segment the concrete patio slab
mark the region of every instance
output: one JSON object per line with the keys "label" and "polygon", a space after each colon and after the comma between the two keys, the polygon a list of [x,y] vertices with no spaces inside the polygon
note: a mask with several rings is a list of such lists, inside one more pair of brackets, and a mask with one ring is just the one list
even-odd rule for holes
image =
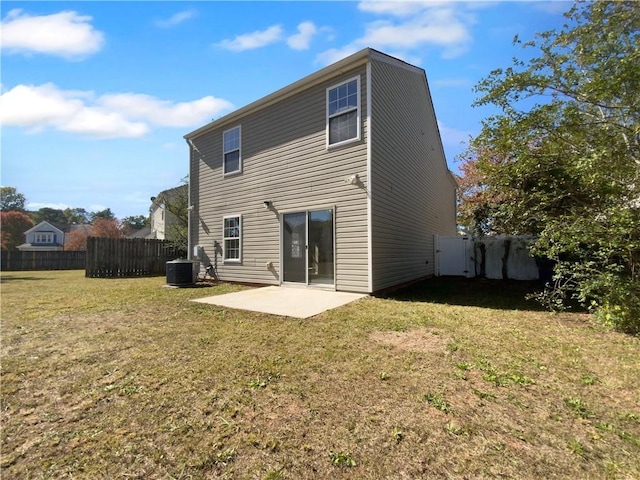
{"label": "concrete patio slab", "polygon": [[231,308],[305,319],[338,307],[367,296],[368,295],[306,288],[269,286],[198,299],[192,301]]}

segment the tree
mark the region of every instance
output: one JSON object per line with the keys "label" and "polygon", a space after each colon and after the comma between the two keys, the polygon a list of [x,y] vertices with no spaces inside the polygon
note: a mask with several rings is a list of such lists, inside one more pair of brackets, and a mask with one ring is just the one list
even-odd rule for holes
{"label": "tree", "polygon": [[458,216],[457,220],[459,225],[468,232],[475,235],[484,235],[497,233],[503,230],[496,208],[499,199],[505,199],[504,193],[499,196],[495,191],[487,189],[484,172],[480,168],[478,157],[490,158],[489,151],[482,151],[482,154],[476,153],[473,157],[464,159],[459,168],[461,175],[458,179],[459,195]]}
{"label": "tree", "polygon": [[540,33],[523,47],[535,50],[534,56],[526,62],[515,59],[512,67],[493,71],[475,87],[481,96],[474,105],[494,104],[500,112],[485,120],[480,135],[472,140],[463,164],[468,180],[465,219],[477,230],[513,234],[531,233],[539,236],[534,253],[556,260],[555,281],[540,298],[558,307],[573,298],[596,311],[598,318],[629,332],[640,332],[640,108],[640,3],[601,1],[575,4],[566,15],[568,23],[562,30]]}
{"label": "tree", "polygon": [[9,211],[7,212],[0,212],[1,244],[1,248],[4,250],[15,250],[17,246],[23,244],[25,240],[24,233],[35,225],[29,216],[22,212],[14,211]]}
{"label": "tree", "polygon": [[0,211],[4,212],[9,211],[13,211],[24,212],[26,200],[24,195],[20,193],[13,187],[6,187],[2,186],[4,187],[0,187]]}
{"label": "tree", "polygon": [[92,223],[91,233],[90,235],[95,237],[118,238],[122,238],[126,235],[124,231],[121,224],[116,219],[98,218]]}
{"label": "tree", "polygon": [[132,216],[125,217],[122,221],[123,227],[127,228],[130,231],[134,231],[139,230],[149,225],[149,218],[142,215]]}
{"label": "tree", "polygon": [[167,225],[165,233],[174,246],[187,250],[188,246],[188,217],[189,213],[188,208],[189,204],[187,184],[180,188],[178,188],[176,194],[166,202],[166,208],[175,220]]}
{"label": "tree", "polygon": [[65,235],[65,240],[64,249],[68,251],[87,251],[87,239],[89,235],[89,229],[83,229],[81,230],[76,230],[72,231]]}
{"label": "tree", "polygon": [[31,216],[35,224],[45,221],[52,223],[67,224],[67,218],[64,213],[62,209],[56,209],[48,207],[44,207],[34,212],[31,212]]}
{"label": "tree", "polygon": [[89,213],[89,217],[90,221],[92,224],[98,219],[116,220],[116,218],[112,211],[111,212],[110,208],[107,208],[101,211],[93,212]]}
{"label": "tree", "polygon": [[126,228],[115,219],[97,218],[92,225],[83,225],[75,228],[65,236],[65,250],[74,251],[87,251],[87,239],[89,236],[107,238],[122,238],[126,236]]}
{"label": "tree", "polygon": [[80,225],[89,223],[89,215],[87,211],[83,208],[67,208],[62,211],[66,219],[66,223],[70,225]]}

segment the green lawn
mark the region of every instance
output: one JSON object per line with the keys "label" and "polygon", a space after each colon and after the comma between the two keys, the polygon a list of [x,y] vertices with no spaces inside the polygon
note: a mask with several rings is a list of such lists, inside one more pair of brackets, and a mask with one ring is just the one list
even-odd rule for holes
{"label": "green lawn", "polygon": [[245,288],[227,285],[188,289],[165,289],[163,277],[119,280],[85,278],[82,271],[65,272],[4,272],[1,277],[2,323],[1,446],[0,473],[3,479],[75,478],[256,479],[571,478],[640,478],[640,339],[602,329],[583,313],[553,315],[522,299],[528,286],[482,281],[433,279],[386,298],[367,298],[304,321],[195,303],[188,300]]}

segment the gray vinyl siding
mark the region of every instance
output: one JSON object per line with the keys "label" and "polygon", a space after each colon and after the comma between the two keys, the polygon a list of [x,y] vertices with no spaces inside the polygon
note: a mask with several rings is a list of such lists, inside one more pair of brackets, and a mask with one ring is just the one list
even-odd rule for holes
{"label": "gray vinyl siding", "polygon": [[[232,116],[230,121],[222,119],[191,139],[197,150],[192,148],[191,162],[192,202],[198,206],[192,218],[192,244],[204,248],[205,263],[217,261],[218,274],[222,280],[262,284],[280,284],[280,217],[282,213],[334,207],[335,233],[336,290],[368,292],[367,230],[367,190],[344,182],[346,178],[356,172],[367,185],[366,71],[363,66],[322,82],[256,111],[251,111],[241,116]],[[326,88],[360,74],[361,140],[343,146],[326,150]],[[214,243],[222,244],[223,216],[242,215],[241,263],[223,263],[221,252],[215,253]],[[242,173],[224,177],[222,173],[222,131],[241,125],[241,145]],[[264,209],[263,201],[273,201],[274,210]],[[272,262],[273,268],[267,269],[267,262]]]}
{"label": "gray vinyl siding", "polygon": [[372,204],[372,279],[374,292],[379,290],[434,274],[434,234],[454,235],[456,231],[455,208],[455,191],[446,163],[425,76],[423,71],[394,61],[394,64],[372,59],[371,75],[372,79],[371,174]]}

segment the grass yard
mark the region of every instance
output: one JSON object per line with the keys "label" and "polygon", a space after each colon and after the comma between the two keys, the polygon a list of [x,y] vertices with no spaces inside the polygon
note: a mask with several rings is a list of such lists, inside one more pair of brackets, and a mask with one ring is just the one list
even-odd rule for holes
{"label": "grass yard", "polygon": [[640,479],[640,339],[601,329],[586,314],[550,314],[523,300],[526,285],[507,285],[497,282],[434,279],[386,298],[367,298],[303,321],[194,303],[188,300],[245,288],[225,285],[207,288],[167,289],[163,277],[119,280],[86,279],[82,272],[2,272],[1,478],[6,479],[89,479],[113,478],[211,479],[413,479],[417,478]]}

